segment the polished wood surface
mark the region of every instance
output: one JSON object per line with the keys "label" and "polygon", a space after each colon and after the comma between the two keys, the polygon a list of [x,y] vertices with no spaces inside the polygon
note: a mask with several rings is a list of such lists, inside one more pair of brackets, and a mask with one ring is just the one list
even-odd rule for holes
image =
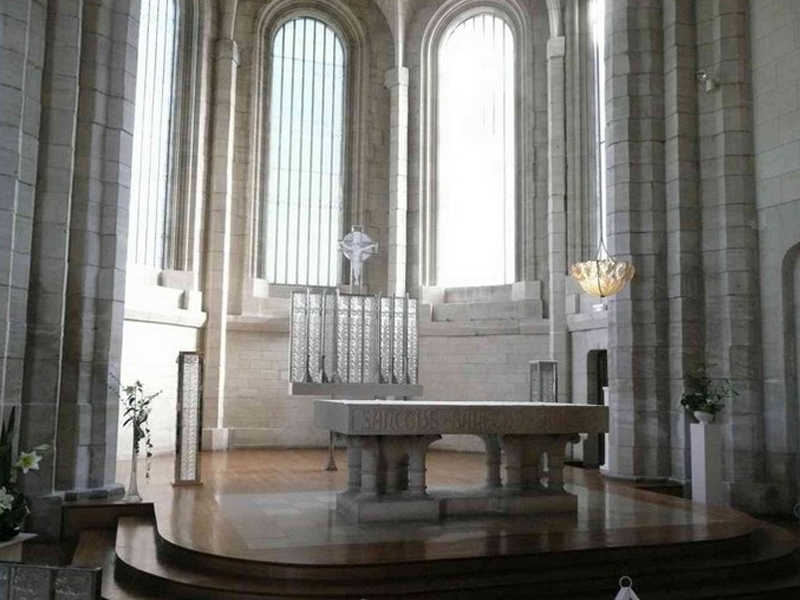
{"label": "polished wood surface", "polygon": [[[233,559],[294,565],[350,565],[559,552],[590,549],[665,545],[731,539],[747,535],[758,527],[757,521],[733,510],[695,505],[685,500],[639,490],[602,479],[597,472],[567,468],[567,488],[580,499],[577,515],[557,515],[544,518],[487,516],[443,520],[430,524],[387,523],[355,525],[332,510],[336,490],[343,488],[347,477],[344,452],[337,452],[338,472],[323,472],[324,452],[317,450],[261,450],[205,454],[203,458],[203,486],[174,488],[169,483],[172,472],[171,458],[154,458],[150,483],[140,485],[142,496],[154,503],[158,533],[166,543],[190,550]],[[482,454],[431,451],[428,476],[431,488],[456,488],[481,484],[485,473]],[[121,463],[118,478],[127,479],[126,466]]]}

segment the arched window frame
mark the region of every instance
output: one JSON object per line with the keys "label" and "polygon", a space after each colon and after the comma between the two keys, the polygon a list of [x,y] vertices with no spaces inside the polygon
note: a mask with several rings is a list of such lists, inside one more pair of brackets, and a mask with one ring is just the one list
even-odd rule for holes
{"label": "arched window frame", "polygon": [[174,98],[169,148],[169,188],[166,211],[164,259],[160,268],[141,267],[129,260],[128,270],[140,274],[131,283],[162,284],[161,272],[189,272],[195,275],[187,278],[173,277],[179,288],[198,289],[201,264],[203,216],[202,196],[205,185],[205,143],[208,114],[208,78],[203,75],[208,66],[211,20],[210,0],[175,0],[177,15],[176,67],[174,77]]}
{"label": "arched window frame", "polygon": [[526,263],[531,254],[525,247],[534,243],[532,228],[529,239],[527,235],[532,207],[525,204],[534,200],[530,196],[534,190],[532,133],[534,128],[533,91],[533,29],[529,6],[517,0],[449,0],[441,5],[429,22],[423,35],[422,44],[420,95],[420,228],[420,282],[422,286],[437,286],[436,264],[437,212],[437,181],[438,165],[437,148],[439,92],[439,52],[444,39],[456,24],[474,15],[489,12],[503,19],[511,29],[515,44],[514,70],[515,76],[515,157],[515,281],[521,281],[528,269]]}
{"label": "arched window frame", "polygon": [[[365,209],[363,196],[366,189],[367,158],[364,153],[366,121],[368,66],[363,54],[368,46],[366,33],[358,19],[347,6],[339,0],[279,0],[264,8],[258,17],[254,60],[251,129],[250,203],[248,207],[246,277],[244,297],[282,296],[295,286],[268,284],[263,263],[265,241],[262,232],[262,225],[266,208],[265,183],[269,160],[269,127],[272,67],[270,57],[274,36],[284,24],[296,18],[307,17],[321,21],[333,29],[343,42],[346,68],[346,83],[344,92],[345,114],[343,161],[343,203],[340,236],[354,224],[363,222]],[[340,257],[338,282],[342,284],[345,271]]]}

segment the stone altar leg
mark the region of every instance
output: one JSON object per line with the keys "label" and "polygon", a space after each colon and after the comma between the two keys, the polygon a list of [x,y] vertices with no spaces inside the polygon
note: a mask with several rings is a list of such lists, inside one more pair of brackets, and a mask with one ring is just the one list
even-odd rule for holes
{"label": "stone altar leg", "polygon": [[481,435],[481,437],[485,445],[486,453],[486,488],[500,488],[502,485],[501,472],[501,449],[499,436],[492,434]]}
{"label": "stone altar leg", "polygon": [[365,498],[377,498],[378,494],[378,474],[380,459],[380,447],[378,438],[374,437],[364,437],[361,449],[361,496]]}
{"label": "stone altar leg", "polygon": [[401,472],[406,454],[405,444],[401,438],[395,438],[385,437],[380,440],[381,454],[381,458],[385,469],[384,473],[385,479],[385,494],[396,494],[402,490],[403,483],[408,482],[408,475],[407,470],[404,476]]}
{"label": "stone altar leg", "polygon": [[501,437],[502,443],[502,448],[506,458],[506,488],[510,491],[518,491],[522,490],[523,474],[522,476],[523,458],[523,441],[522,436],[514,435],[505,435]]}
{"label": "stone altar leg", "polygon": [[541,466],[542,460],[546,447],[538,437],[527,436],[523,439],[522,454],[521,483],[521,488],[527,491],[531,490],[542,489],[541,483],[542,471]]}
{"label": "stone altar leg", "polygon": [[409,482],[409,458],[408,454],[404,454],[398,464],[397,476],[398,480],[398,488],[400,491],[404,491],[408,490]]}
{"label": "stone altar leg", "polygon": [[348,451],[348,481],[347,494],[356,494],[360,493],[362,484],[362,450],[363,440],[357,437],[352,437],[348,436],[346,440]]}
{"label": "stone altar leg", "polygon": [[567,443],[575,443],[580,440],[579,436],[554,436],[549,441],[547,447],[548,475],[548,479],[547,490],[563,490],[563,469]]}
{"label": "stone altar leg", "polygon": [[409,477],[408,488],[409,495],[415,497],[422,497],[426,496],[426,456],[429,445],[442,437],[440,435],[430,435],[426,436],[415,436],[407,442],[408,460],[408,473]]}

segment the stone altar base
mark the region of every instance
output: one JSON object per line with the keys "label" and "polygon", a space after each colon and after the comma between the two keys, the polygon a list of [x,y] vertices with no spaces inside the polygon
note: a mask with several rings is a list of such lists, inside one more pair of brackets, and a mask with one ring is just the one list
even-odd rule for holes
{"label": "stone altar base", "polygon": [[524,494],[510,494],[503,490],[487,490],[474,489],[465,491],[457,490],[431,490],[426,498],[408,497],[401,494],[395,497],[381,497],[377,499],[367,499],[344,491],[336,495],[336,510],[357,522],[376,522],[434,520],[451,517],[490,515],[538,515],[576,512],[578,507],[578,498],[566,492],[537,491]]}
{"label": "stone altar base", "polygon": [[[447,516],[493,514],[548,514],[577,511],[577,499],[563,489],[563,472],[566,444],[578,441],[580,433],[600,433],[608,430],[608,411],[606,407],[539,403],[505,403],[389,401],[317,400],[314,406],[315,424],[335,432],[346,440],[348,448],[348,490],[337,495],[337,511],[352,516],[357,522],[380,521],[434,520]],[[477,434],[485,442],[485,485],[462,493],[428,492],[426,480],[426,456],[430,445],[446,433]]]}

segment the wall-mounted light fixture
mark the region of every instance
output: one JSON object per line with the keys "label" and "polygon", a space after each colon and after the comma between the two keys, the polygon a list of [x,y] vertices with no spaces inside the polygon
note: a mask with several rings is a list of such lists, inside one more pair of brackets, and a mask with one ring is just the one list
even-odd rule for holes
{"label": "wall-mounted light fixture", "polygon": [[716,78],[712,76],[710,72],[704,69],[702,69],[697,71],[696,76],[697,80],[704,85],[705,91],[709,93],[714,91],[718,86],[719,82]]}

